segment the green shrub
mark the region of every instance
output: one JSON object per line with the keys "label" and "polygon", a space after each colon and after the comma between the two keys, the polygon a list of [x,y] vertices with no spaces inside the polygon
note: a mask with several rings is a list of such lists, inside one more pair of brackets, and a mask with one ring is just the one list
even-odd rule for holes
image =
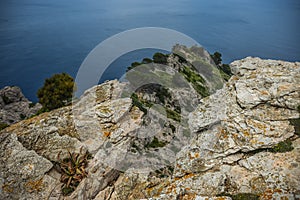
{"label": "green shrub", "polygon": [[74,80],[70,75],[69,75],[65,73],[60,73],[62,74],[56,74],[49,78],[45,80],[44,85],[43,87],[38,90],[37,95],[39,99],[39,101],[42,105],[43,106],[43,110],[52,110],[66,105],[72,100],[74,85],[75,87]]}
{"label": "green shrub", "polygon": [[187,81],[191,83],[193,87],[196,91],[199,94],[203,97],[205,97],[209,96],[209,92],[207,88],[207,87],[204,86],[205,82],[205,79],[200,75],[190,68],[186,66],[184,66],[180,71],[181,75],[182,73],[184,77]]}
{"label": "green shrub", "polygon": [[164,147],[167,143],[168,142],[160,141],[159,141],[157,137],[154,137],[152,141],[145,146],[147,148],[155,148]]}
{"label": "green shrub", "polygon": [[225,73],[230,76],[232,75],[232,72],[230,66],[227,64],[222,64],[220,67],[221,70]]}
{"label": "green shrub", "polygon": [[131,63],[131,66],[128,67],[126,71],[127,72],[131,70],[132,69],[133,69],[138,66],[142,64],[143,63],[136,62]]}
{"label": "green shrub", "polygon": [[163,64],[167,64],[167,60],[168,56],[159,52],[158,52],[154,54],[153,57],[153,61],[154,63]]}
{"label": "green shrub", "polygon": [[142,64],[148,64],[153,62],[153,60],[149,58],[145,58],[142,60]]}
{"label": "green shrub", "polygon": [[169,109],[166,109],[167,117],[167,118],[174,119],[172,120],[180,122],[181,121],[181,117],[180,113],[177,112]]}
{"label": "green shrub", "polygon": [[0,121],[0,130],[2,130],[9,126],[8,124],[2,123]]}
{"label": "green shrub", "polygon": [[147,110],[144,106],[143,104],[139,99],[137,94],[135,93],[134,92],[131,96],[133,106],[135,106],[139,108],[143,113],[144,111],[144,114],[147,114]]}
{"label": "green shrub", "polygon": [[225,81],[228,81],[233,74],[232,73],[230,66],[227,64],[222,64],[222,54],[218,52],[213,53],[215,54],[210,55],[214,62],[218,68],[218,70],[219,70],[222,77]]}
{"label": "green shrub", "polygon": [[271,149],[271,152],[278,153],[282,153],[292,151],[294,149],[292,145],[292,141],[289,139],[286,140],[281,142],[280,142]]}

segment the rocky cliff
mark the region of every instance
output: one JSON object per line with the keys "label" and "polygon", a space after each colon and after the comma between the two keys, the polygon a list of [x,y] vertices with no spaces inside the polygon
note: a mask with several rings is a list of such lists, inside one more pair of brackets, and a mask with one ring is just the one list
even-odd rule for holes
{"label": "rocky cliff", "polygon": [[[143,96],[140,100],[124,95],[125,83],[110,81],[92,88],[85,92],[78,102],[73,105],[52,111],[14,124],[0,132],[0,169],[0,199],[97,199],[101,200],[116,199],[221,199],[300,199],[300,158],[299,119],[300,91],[300,63],[269,60],[248,57],[230,64],[234,75],[220,90],[213,91],[214,86],[209,87],[214,94],[196,101],[198,106],[178,120],[175,103],[163,100],[167,105],[172,104],[170,113],[160,113],[158,109],[154,109],[146,114],[141,110],[142,106],[150,104],[141,99],[156,99],[155,95]],[[156,120],[156,117],[146,118],[152,114],[157,117],[157,124],[164,120],[160,127],[153,125],[150,130],[142,127]],[[65,190],[70,187],[72,194]],[[137,135],[141,133],[146,136]]]}
{"label": "rocky cliff", "polygon": [[17,122],[33,115],[37,113],[39,109],[41,109],[42,106],[38,103],[33,103],[26,98],[23,94],[20,88],[16,86],[8,86],[0,90],[0,123],[4,125],[4,124],[8,125]]}

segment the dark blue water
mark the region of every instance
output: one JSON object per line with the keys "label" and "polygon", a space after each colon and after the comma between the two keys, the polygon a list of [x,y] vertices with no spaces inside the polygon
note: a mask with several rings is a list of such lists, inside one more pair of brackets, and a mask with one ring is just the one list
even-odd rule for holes
{"label": "dark blue water", "polygon": [[[196,40],[211,52],[220,51],[223,55],[224,62],[228,62],[248,56],[255,56],[293,61],[300,61],[300,33],[299,28],[300,20],[300,0],[216,0],[212,1],[202,0],[153,0],[149,1],[137,0],[22,0],[0,0],[0,88],[9,85],[17,85],[22,88],[26,96],[32,100],[36,100],[36,92],[43,84],[44,79],[55,73],[66,72],[75,77],[78,69],[86,55],[100,42],[113,35],[125,30],[140,27],[162,27],[174,29],[188,35]],[[150,57],[153,52],[145,50],[132,53],[121,58],[113,64],[106,78],[114,78],[125,71],[126,67],[132,62],[147,56]],[[118,69],[115,74],[113,68]]]}

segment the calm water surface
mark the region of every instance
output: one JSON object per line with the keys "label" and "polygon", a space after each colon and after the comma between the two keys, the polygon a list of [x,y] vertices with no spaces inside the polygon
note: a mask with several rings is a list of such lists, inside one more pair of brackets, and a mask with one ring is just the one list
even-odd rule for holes
{"label": "calm water surface", "polygon": [[[224,62],[228,62],[248,56],[255,56],[293,61],[300,61],[300,33],[299,29],[300,19],[300,0],[217,0],[213,1],[201,0],[154,0],[150,1],[136,0],[19,0],[0,0],[0,88],[9,85],[19,85],[29,99],[36,101],[36,92],[43,84],[44,79],[55,73],[66,72],[75,77],[77,71],[86,55],[99,43],[109,37],[122,31],[139,27],[162,27],[174,29],[188,35],[196,40],[211,52],[220,51],[223,55]],[[134,52],[122,57],[112,64],[104,79],[117,78],[124,73],[126,68],[131,62],[140,60],[144,57],[150,57],[155,50],[144,50]]]}

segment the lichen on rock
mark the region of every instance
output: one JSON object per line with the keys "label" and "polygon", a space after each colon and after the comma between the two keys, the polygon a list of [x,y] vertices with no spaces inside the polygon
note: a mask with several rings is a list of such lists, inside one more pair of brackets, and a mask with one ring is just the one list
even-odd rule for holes
{"label": "lichen on rock", "polygon": [[[299,198],[300,156],[300,141],[294,120],[299,119],[300,91],[300,63],[269,60],[248,57],[230,64],[234,74],[231,78],[221,89],[209,84],[209,91],[214,93],[205,98],[193,92],[181,90],[169,90],[173,101],[157,97],[155,93],[140,94],[139,99],[156,102],[161,101],[174,105],[169,108],[176,109],[175,99],[181,96],[196,98],[197,108],[181,109],[182,122],[171,119],[155,110],[149,110],[148,114],[153,116],[152,121],[146,118],[144,113],[132,103],[130,96],[122,96],[126,84],[115,81],[109,81],[88,90],[73,105],[54,110],[14,124],[0,132],[0,199],[118,199],[209,199],[213,200],[247,198],[274,199],[278,198],[293,199]],[[61,191],[61,173],[57,165],[60,160],[66,158],[69,152],[79,153],[80,151],[90,152],[93,157],[86,166],[86,176],[69,196],[64,196]],[[177,47],[177,51],[185,54],[189,62],[197,61],[196,57],[206,52],[195,49],[193,54],[188,54],[189,49]],[[156,119],[158,123],[148,133],[150,137],[141,137],[137,134],[145,124],[152,124]],[[179,58],[171,54],[168,58],[175,70],[181,68]],[[140,168],[142,164],[156,165],[157,168]],[[166,161],[167,165],[158,165],[160,160]],[[183,127],[184,122],[190,126]],[[190,102],[183,100],[186,104]],[[210,79],[204,76],[205,80]]]}

